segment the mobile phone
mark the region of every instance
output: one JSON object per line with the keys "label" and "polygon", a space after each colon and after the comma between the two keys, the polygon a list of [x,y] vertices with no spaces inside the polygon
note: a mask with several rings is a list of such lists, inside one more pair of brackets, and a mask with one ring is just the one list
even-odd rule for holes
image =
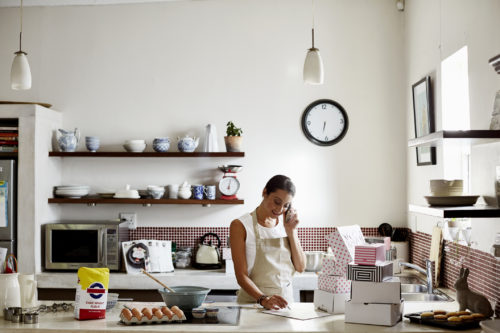
{"label": "mobile phone", "polygon": [[291,217],[292,206],[291,202],[287,209],[285,213],[285,222],[288,222]]}

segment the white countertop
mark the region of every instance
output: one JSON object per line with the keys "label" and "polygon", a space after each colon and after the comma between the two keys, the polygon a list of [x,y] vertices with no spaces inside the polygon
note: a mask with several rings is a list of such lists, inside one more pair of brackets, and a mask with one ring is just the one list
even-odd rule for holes
{"label": "white countertop", "polygon": [[[113,310],[107,313],[107,319],[82,321],[74,320],[72,312],[45,313],[41,315],[38,324],[25,324],[13,323],[0,319],[0,332],[5,333],[32,333],[36,332],[53,333],[85,332],[92,333],[102,331],[107,333],[120,332],[202,332],[253,332],[257,333],[292,332],[333,332],[360,333],[407,332],[418,333],[443,332],[448,331],[441,328],[410,323],[407,318],[393,327],[353,324],[344,323],[344,315],[333,315],[325,317],[307,320],[299,320],[261,313],[261,309],[251,308],[241,308],[240,322],[238,326],[232,326],[201,324],[164,324],[127,326],[119,323],[119,314],[122,308],[120,302]],[[458,309],[458,304],[454,302],[448,302],[420,303],[415,302],[405,304],[405,313],[427,310],[437,308],[449,311]],[[143,306],[161,305],[163,303],[126,303],[130,306],[141,308]],[[234,305],[234,303],[215,303],[210,306]],[[313,303],[302,303],[301,306],[309,306],[313,308]],[[477,329],[461,332],[478,332],[481,330]]]}

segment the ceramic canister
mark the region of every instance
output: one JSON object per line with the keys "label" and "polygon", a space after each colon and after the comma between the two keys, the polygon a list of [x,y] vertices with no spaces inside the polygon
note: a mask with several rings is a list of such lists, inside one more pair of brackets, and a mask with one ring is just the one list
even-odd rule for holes
{"label": "ceramic canister", "polygon": [[206,198],[206,199],[211,200],[215,200],[216,198],[216,186],[214,185],[207,185],[204,190]]}
{"label": "ceramic canister", "polygon": [[204,186],[202,185],[193,185],[193,198],[198,200],[202,200],[204,195]]}
{"label": "ceramic canister", "polygon": [[[7,307],[21,307],[20,286],[18,280],[18,273],[9,273],[7,274],[0,274],[0,309],[3,309]],[[0,316],[4,315],[3,311],[0,311]]]}

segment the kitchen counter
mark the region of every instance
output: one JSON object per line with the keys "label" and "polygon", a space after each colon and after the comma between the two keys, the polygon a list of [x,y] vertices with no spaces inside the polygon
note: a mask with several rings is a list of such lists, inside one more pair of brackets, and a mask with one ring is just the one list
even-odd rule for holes
{"label": "kitchen counter", "polygon": [[[173,332],[253,332],[257,333],[292,332],[328,332],[363,333],[404,332],[419,333],[444,332],[449,331],[440,328],[410,323],[408,319],[403,319],[403,321],[392,327],[354,324],[344,323],[344,315],[334,315],[302,321],[261,313],[261,310],[251,306],[241,309],[239,326],[228,326],[204,324],[166,324],[127,326],[119,323],[119,314],[121,310],[121,302],[113,310],[107,313],[107,318],[100,320],[80,321],[73,319],[73,312],[46,313],[41,315],[38,324],[22,324],[8,322],[0,319],[0,332],[5,333],[32,333],[36,332],[53,333],[85,332],[94,333],[99,331],[108,333],[121,332],[162,332],[166,331]],[[405,304],[405,313],[427,310],[437,308],[449,311],[456,310],[458,306],[457,302],[437,303],[418,303],[414,302]],[[145,305],[150,306],[162,303],[126,303],[130,306],[140,308]],[[235,303],[215,303],[210,306],[227,306],[236,305]],[[313,303],[301,303],[301,306],[308,306],[313,307]],[[462,331],[463,332],[479,332],[481,329]],[[298,304],[291,304],[292,308]]]}
{"label": "kitchen counter", "polygon": [[[185,269],[176,269],[174,272],[153,274],[159,280],[169,286],[182,285],[201,285],[214,290],[238,290],[239,288],[234,274],[226,274],[224,270],[207,270]],[[109,289],[155,290],[160,287],[157,283],[143,274],[110,273]],[[77,276],[76,272],[44,272],[36,275],[38,288],[69,289],[74,289],[77,282]],[[317,274],[313,272],[296,273],[293,279],[294,295],[296,301],[300,300],[299,294],[301,290],[314,290],[317,286]]]}

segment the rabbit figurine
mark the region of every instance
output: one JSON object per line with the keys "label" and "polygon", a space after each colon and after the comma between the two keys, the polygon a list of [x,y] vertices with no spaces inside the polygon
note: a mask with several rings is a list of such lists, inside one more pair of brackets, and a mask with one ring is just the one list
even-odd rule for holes
{"label": "rabbit figurine", "polygon": [[469,273],[469,268],[460,268],[460,274],[454,285],[456,290],[457,300],[459,304],[459,310],[463,311],[467,309],[475,313],[479,313],[483,314],[487,318],[492,316],[494,312],[490,303],[486,297],[480,294],[474,292],[469,289],[467,280]]}

